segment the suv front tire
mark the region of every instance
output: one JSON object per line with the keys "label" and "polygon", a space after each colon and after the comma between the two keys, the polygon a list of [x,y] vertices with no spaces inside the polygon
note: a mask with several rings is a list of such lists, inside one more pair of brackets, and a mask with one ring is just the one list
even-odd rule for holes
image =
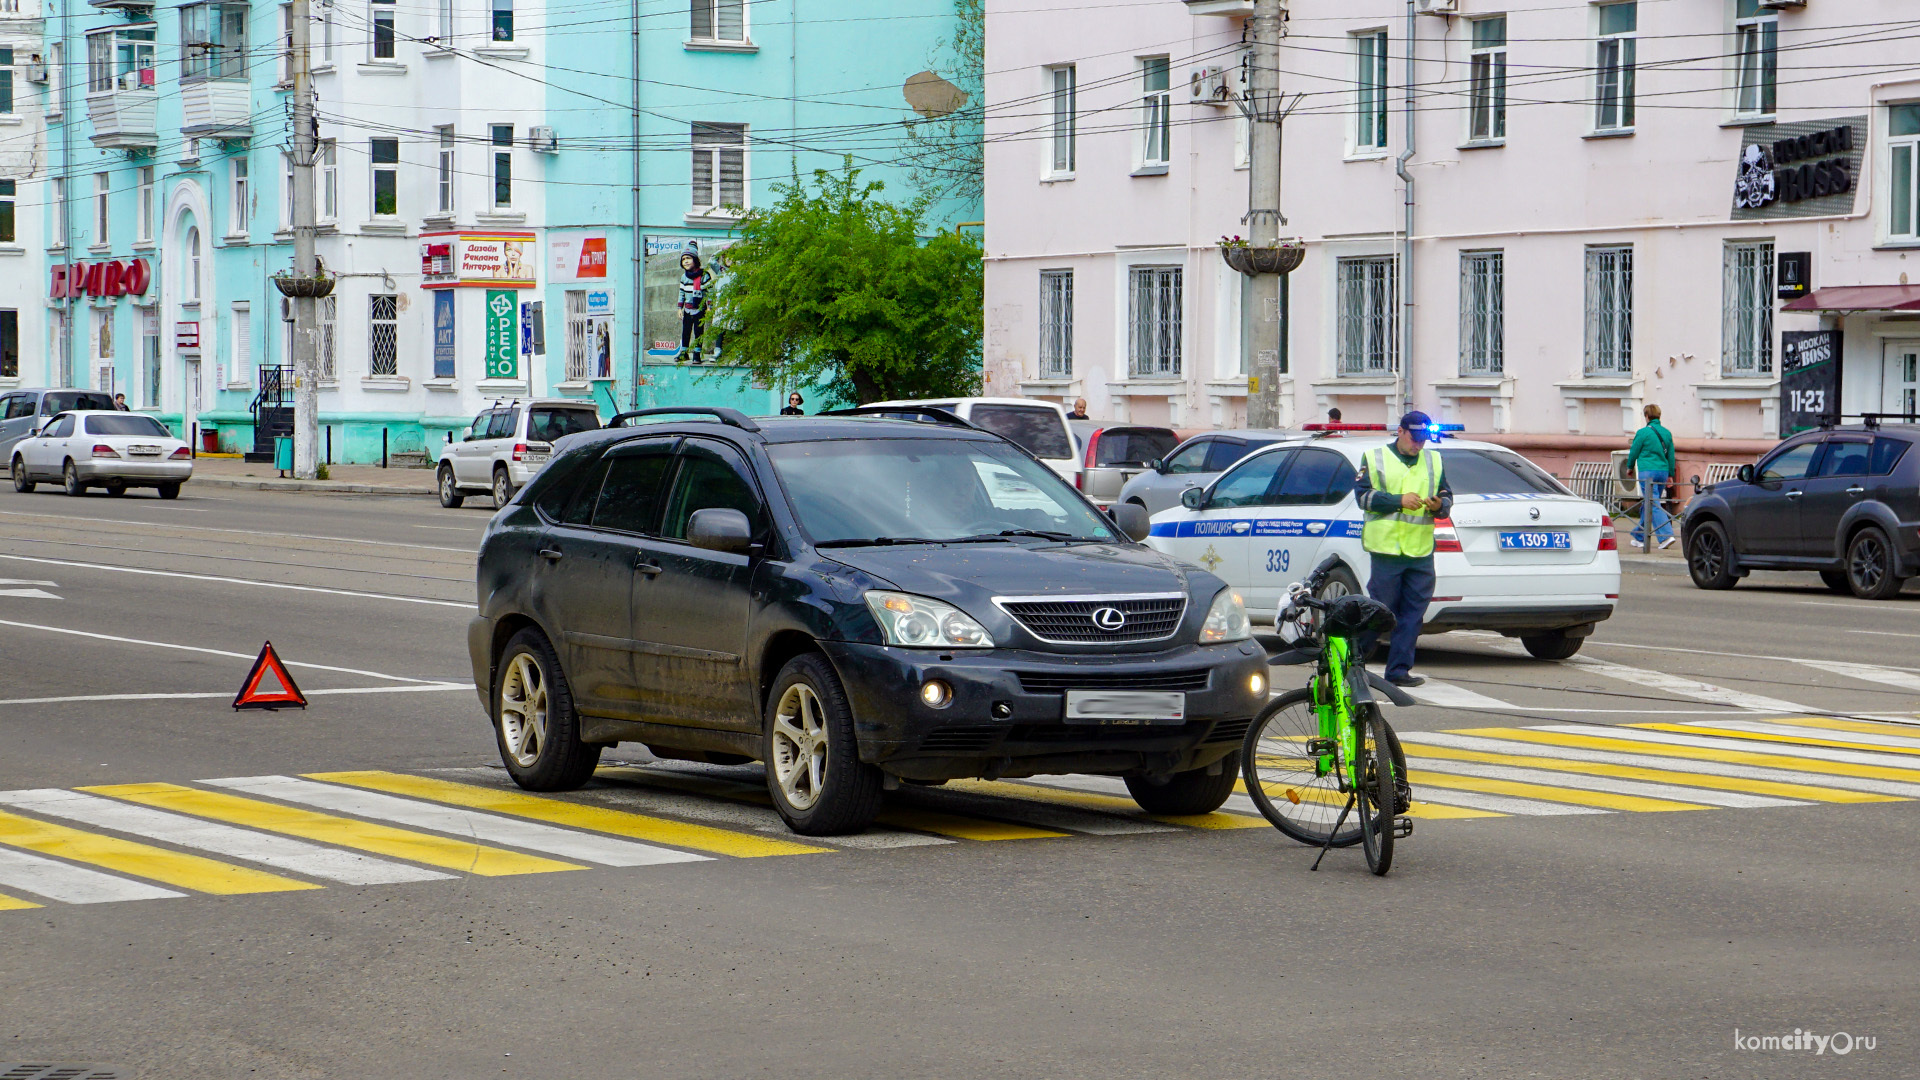
{"label": "suv front tire", "polygon": [[598,763],[602,747],[581,742],[579,722],[568,683],[553,648],[543,633],[530,627],[515,634],[501,656],[493,694],[493,719],[502,760],[511,778],[523,789],[547,792],[577,789],[590,779]]}
{"label": "suv front tire", "polygon": [[880,812],[883,795],[881,770],[859,760],[851,709],[835,672],[822,655],[805,653],[789,661],[776,678],[766,704],[763,728],[767,786],[776,810],[794,832],[804,835],[826,836],[856,833],[868,826]]}

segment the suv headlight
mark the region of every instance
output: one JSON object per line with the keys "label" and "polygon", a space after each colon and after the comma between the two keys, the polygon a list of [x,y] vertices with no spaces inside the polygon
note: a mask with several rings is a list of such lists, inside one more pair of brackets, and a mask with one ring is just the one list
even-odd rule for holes
{"label": "suv headlight", "polygon": [[995,643],[985,628],[970,616],[952,605],[928,598],[896,592],[874,590],[866,593],[866,601],[890,645],[917,647],[962,648],[993,648]]}
{"label": "suv headlight", "polygon": [[1221,590],[1212,603],[1202,627],[1199,639],[1201,643],[1221,643],[1248,639],[1251,635],[1250,626],[1241,597],[1230,588]]}

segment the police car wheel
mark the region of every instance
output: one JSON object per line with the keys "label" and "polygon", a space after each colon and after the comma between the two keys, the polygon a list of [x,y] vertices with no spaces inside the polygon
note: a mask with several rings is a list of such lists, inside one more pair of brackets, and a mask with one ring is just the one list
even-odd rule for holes
{"label": "police car wheel", "polygon": [[1547,660],[1562,660],[1570,658],[1579,651],[1585,639],[1580,637],[1571,637],[1561,632],[1521,636],[1521,641],[1527,652],[1536,658]]}

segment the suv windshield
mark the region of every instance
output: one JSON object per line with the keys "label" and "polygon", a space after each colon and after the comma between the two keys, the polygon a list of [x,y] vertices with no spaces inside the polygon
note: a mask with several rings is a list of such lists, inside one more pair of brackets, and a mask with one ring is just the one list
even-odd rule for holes
{"label": "suv windshield", "polygon": [[600,426],[597,413],[593,409],[566,407],[536,407],[531,410],[528,423],[527,438],[531,441],[553,442],[567,435],[587,431],[597,430]]}
{"label": "suv windshield", "polygon": [[42,415],[52,415],[60,412],[80,410],[94,410],[113,411],[117,408],[113,400],[109,395],[89,392],[68,391],[64,392],[48,392],[42,399],[40,411]]}
{"label": "suv windshield", "polygon": [[170,431],[150,416],[130,414],[90,415],[85,418],[86,433],[96,435],[144,436],[170,438]]}
{"label": "suv windshield", "polygon": [[1464,448],[1440,450],[1446,482],[1456,495],[1479,494],[1571,494],[1558,481],[1519,455]]}
{"label": "suv windshield", "polygon": [[838,543],[940,541],[999,537],[1003,533],[1038,532],[1054,537],[1112,542],[1116,533],[1056,473],[1009,446],[982,440],[915,438],[809,442],[769,445],[767,450],[799,520],[815,544]]}
{"label": "suv windshield", "polygon": [[1054,409],[1034,406],[991,405],[980,404],[973,407],[968,420],[978,427],[998,434],[1040,458],[1047,459],[1066,459],[1074,456],[1066,425]]}

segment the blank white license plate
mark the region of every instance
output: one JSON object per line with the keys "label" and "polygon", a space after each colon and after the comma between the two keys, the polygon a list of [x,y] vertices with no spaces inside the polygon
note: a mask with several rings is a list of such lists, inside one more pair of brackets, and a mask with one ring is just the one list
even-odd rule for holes
{"label": "blank white license plate", "polygon": [[156,445],[134,444],[128,447],[130,454],[137,456],[159,456],[163,449]]}
{"label": "blank white license plate", "polygon": [[1072,723],[1176,723],[1185,721],[1186,694],[1178,692],[1114,691],[1108,690],[1068,690],[1065,696],[1065,722]]}

